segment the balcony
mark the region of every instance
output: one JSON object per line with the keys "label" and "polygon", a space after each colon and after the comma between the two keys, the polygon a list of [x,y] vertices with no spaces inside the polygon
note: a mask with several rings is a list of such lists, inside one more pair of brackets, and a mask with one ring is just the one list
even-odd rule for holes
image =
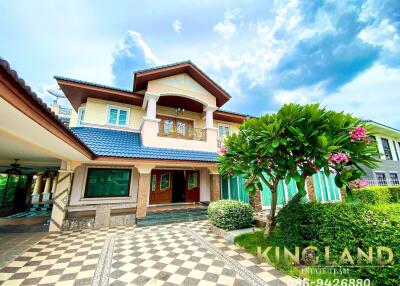
{"label": "balcony", "polygon": [[201,141],[207,141],[207,134],[205,129],[198,128],[194,128],[194,127],[190,125],[180,124],[171,124],[169,121],[165,120],[161,120],[159,123],[158,136],[162,137],[166,137],[182,139]]}

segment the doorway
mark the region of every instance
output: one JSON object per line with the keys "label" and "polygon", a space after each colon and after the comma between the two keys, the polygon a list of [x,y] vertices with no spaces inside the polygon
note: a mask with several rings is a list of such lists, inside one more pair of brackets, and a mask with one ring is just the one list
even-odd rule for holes
{"label": "doorway", "polygon": [[151,174],[150,199],[149,201],[150,205],[161,204],[181,203],[198,202],[200,201],[199,172],[194,170],[153,170]]}

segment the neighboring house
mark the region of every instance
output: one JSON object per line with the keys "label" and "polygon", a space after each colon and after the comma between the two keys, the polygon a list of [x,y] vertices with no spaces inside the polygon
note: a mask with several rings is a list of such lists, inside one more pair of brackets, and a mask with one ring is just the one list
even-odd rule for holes
{"label": "neighboring house", "polygon": [[[190,61],[135,72],[131,91],[63,77],[54,77],[73,108],[68,129],[56,114],[50,110],[10,68],[8,63],[0,58],[0,141],[1,145],[0,160],[5,167],[0,167],[0,173],[4,173],[6,182],[12,176],[21,176],[7,171],[6,163],[12,163],[14,158],[20,158],[17,173],[25,174],[35,181],[31,200],[34,205],[53,202],[50,231],[60,231],[67,217],[68,223],[87,224],[88,219],[106,217],[106,225],[112,215],[131,221],[133,217],[144,220],[149,209],[157,206],[207,203],[222,198],[228,198],[249,201],[248,195],[243,190],[243,179],[239,177],[221,179],[217,167],[218,152],[226,136],[239,131],[238,127],[249,116],[221,109],[232,97]],[[323,173],[317,174],[307,182],[308,199],[322,201],[341,201],[340,193],[333,182],[333,176],[327,178]],[[297,191],[294,182],[279,186],[279,204],[284,205]],[[269,192],[263,192],[252,203],[268,209],[270,202]],[[1,207],[1,196],[18,198],[19,193],[0,186],[0,211]],[[58,176],[53,172],[58,169]]]}
{"label": "neighboring house", "polygon": [[367,174],[365,178],[370,185],[399,185],[400,167],[400,130],[393,128],[371,120],[364,121],[370,128],[373,133],[380,153],[381,153],[380,160],[376,169],[370,169],[364,168]]}
{"label": "neighboring house", "polygon": [[55,113],[63,123],[67,126],[69,126],[70,121],[72,113],[72,109],[65,107],[62,106],[55,102],[53,102],[50,106],[51,111]]}

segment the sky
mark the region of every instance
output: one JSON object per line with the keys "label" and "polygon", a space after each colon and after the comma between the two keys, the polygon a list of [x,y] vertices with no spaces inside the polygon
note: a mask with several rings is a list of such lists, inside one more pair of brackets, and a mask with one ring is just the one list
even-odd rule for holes
{"label": "sky", "polygon": [[199,1],[111,1],[5,0],[0,0],[0,56],[5,58],[34,91],[46,101],[52,100],[46,90],[57,88],[53,75],[59,75],[132,90],[133,74],[135,70],[187,60],[191,60],[220,85],[231,94],[232,99],[222,108],[255,116],[278,110],[282,104],[293,102],[305,104],[317,102],[330,109],[349,112],[363,119],[370,119],[400,129],[400,0],[340,0],[218,1],[205,0]]}

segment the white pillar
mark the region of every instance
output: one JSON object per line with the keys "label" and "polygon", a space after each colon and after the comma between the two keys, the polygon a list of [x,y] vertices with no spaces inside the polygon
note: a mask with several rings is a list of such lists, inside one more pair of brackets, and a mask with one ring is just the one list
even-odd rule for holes
{"label": "white pillar", "polygon": [[214,128],[213,119],[213,113],[216,109],[215,107],[207,106],[205,108],[204,106],[205,116],[205,124],[206,128]]}
{"label": "white pillar", "polygon": [[31,203],[34,204],[35,204],[39,203],[40,199],[40,197],[42,189],[42,179],[43,175],[41,174],[37,174],[36,181],[35,180],[34,190],[33,190]]}
{"label": "white pillar", "polygon": [[146,100],[147,98],[147,108],[146,119],[156,119],[156,106],[159,96],[159,95],[146,92],[145,97]]}
{"label": "white pillar", "polygon": [[50,176],[49,175],[46,179],[45,186],[44,188],[42,201],[45,202],[46,202],[50,201],[51,195],[51,190],[52,180]]}
{"label": "white pillar", "polygon": [[52,193],[53,195],[56,191],[57,181],[57,175],[54,175],[52,182],[51,194]]}

